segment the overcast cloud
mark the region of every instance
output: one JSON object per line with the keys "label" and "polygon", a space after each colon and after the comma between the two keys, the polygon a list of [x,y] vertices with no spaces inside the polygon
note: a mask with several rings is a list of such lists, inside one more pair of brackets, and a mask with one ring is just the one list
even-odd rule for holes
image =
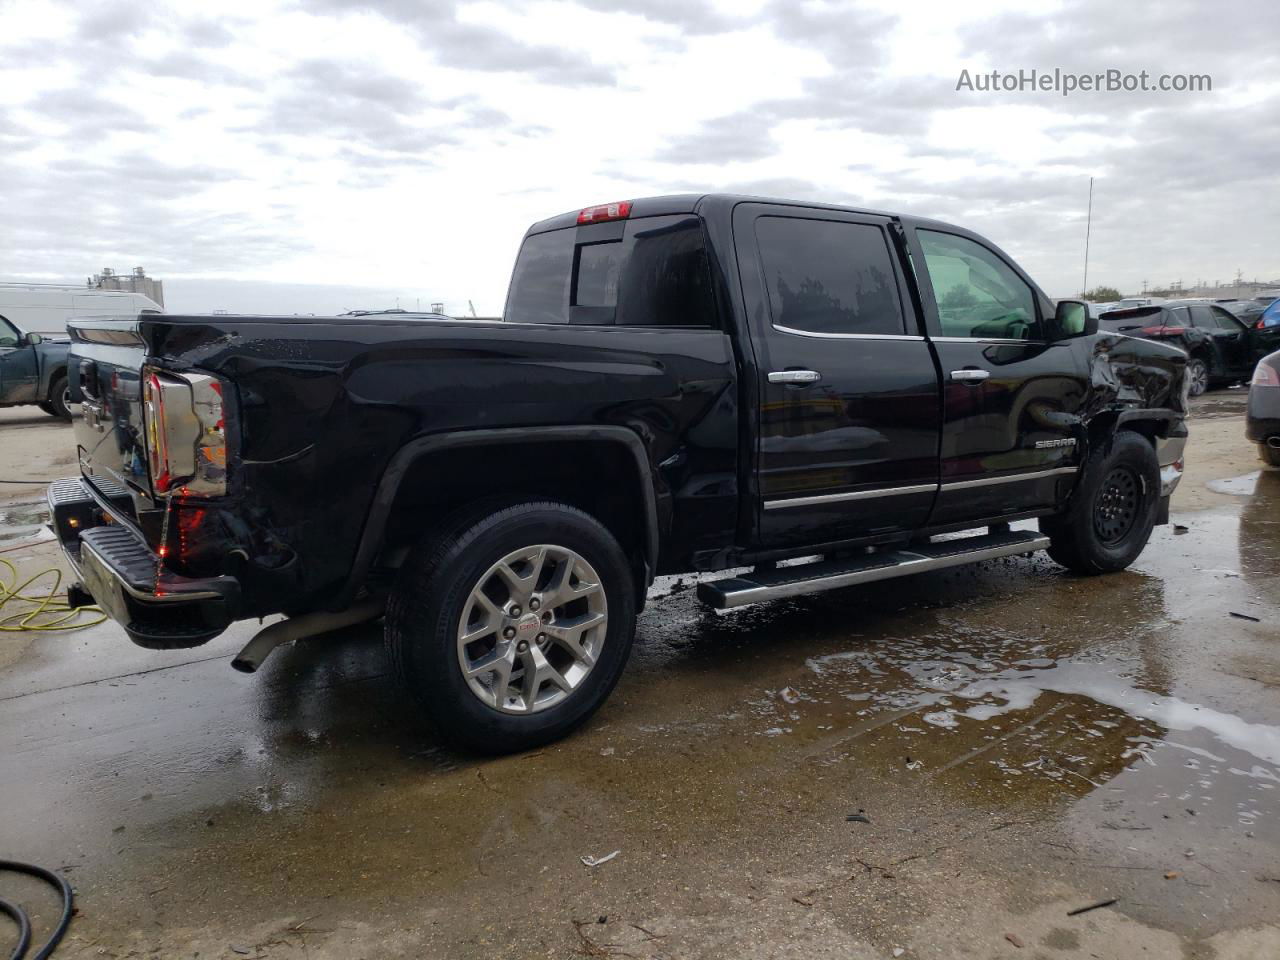
{"label": "overcast cloud", "polygon": [[[78,280],[106,265],[125,271],[140,263],[165,280],[170,309],[300,311],[442,302],[452,311],[500,312],[512,259],[527,223],[586,204],[666,192],[737,190],[847,203],[955,220],[986,234],[1018,258],[1052,295],[1069,295],[1080,287],[1088,177],[1096,177],[1089,278],[1131,291],[1149,282],[1280,278],[1280,7],[1271,0],[1126,4],[1097,0],[944,3],[663,0],[512,3],[495,0],[232,0],[218,5],[0,0],[0,279]],[[1212,75],[1213,91],[1186,93],[957,92],[959,72],[1032,69],[1089,73],[1108,69]]]}

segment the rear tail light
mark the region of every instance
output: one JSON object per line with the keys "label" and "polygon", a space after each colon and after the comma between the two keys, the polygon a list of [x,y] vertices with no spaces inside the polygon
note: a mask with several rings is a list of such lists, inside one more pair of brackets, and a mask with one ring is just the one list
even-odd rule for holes
{"label": "rear tail light", "polygon": [[1263,386],[1280,387],[1280,372],[1266,363],[1259,363],[1250,382],[1252,386]]}
{"label": "rear tail light", "polygon": [[614,203],[598,205],[582,209],[577,216],[577,224],[581,225],[629,218],[632,201],[622,201]]}
{"label": "rear tail light", "polygon": [[222,385],[216,378],[202,374],[179,374],[146,367],[143,372],[143,406],[148,462],[154,492],[159,495],[221,496],[226,493],[226,443]]}
{"label": "rear tail light", "polygon": [[1175,336],[1179,336],[1185,333],[1185,328],[1181,327],[1159,326],[1151,326],[1142,328],[1142,333],[1149,336],[1156,335]]}

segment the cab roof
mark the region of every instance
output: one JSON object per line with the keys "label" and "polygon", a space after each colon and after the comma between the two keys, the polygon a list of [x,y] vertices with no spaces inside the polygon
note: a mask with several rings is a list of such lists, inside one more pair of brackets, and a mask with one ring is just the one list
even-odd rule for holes
{"label": "cab roof", "polygon": [[[731,208],[739,203],[748,202],[829,210],[894,218],[900,215],[886,211],[806,200],[799,200],[727,193],[706,193],[702,194],[677,194],[631,199],[629,218],[700,213],[704,208],[712,205]],[[532,234],[576,226],[579,213],[584,207],[556,215],[534,223],[526,233]],[[945,226],[952,226],[938,221],[919,221]]]}

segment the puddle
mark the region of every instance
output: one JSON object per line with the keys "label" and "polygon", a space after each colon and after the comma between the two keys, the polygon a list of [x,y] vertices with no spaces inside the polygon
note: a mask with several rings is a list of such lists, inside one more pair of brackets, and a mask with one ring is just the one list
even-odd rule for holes
{"label": "puddle", "polygon": [[1213,492],[1229,495],[1240,496],[1252,496],[1257,492],[1258,482],[1262,471],[1255,471],[1241,476],[1230,478],[1210,481],[1206,483],[1206,487]]}
{"label": "puddle", "polygon": [[11,504],[0,506],[0,541],[9,541],[27,539],[43,532],[50,516],[46,503],[42,501]]}
{"label": "puddle", "polygon": [[874,756],[888,775],[940,782],[976,800],[1030,806],[1086,799],[1102,808],[1101,823],[1109,829],[1142,830],[1167,827],[1169,817],[1198,817],[1201,825],[1244,830],[1280,815],[1280,726],[1251,722],[1222,708],[1178,696],[1167,663],[1150,655],[1149,638],[1163,631],[1161,623],[1145,623],[1106,650],[1067,656],[1058,642],[995,628],[977,633],[957,622],[953,630],[932,635],[879,639],[853,649],[806,658],[807,676],[753,704],[761,734],[774,737],[833,730],[813,759],[824,765],[865,764]]}

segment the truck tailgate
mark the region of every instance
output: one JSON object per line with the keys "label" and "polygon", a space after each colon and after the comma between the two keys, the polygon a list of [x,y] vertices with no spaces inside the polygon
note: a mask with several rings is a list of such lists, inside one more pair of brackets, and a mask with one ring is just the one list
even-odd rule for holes
{"label": "truck tailgate", "polygon": [[72,320],[73,343],[68,366],[73,402],[80,402],[80,414],[75,420],[75,435],[81,472],[101,493],[115,500],[126,489],[137,512],[152,505],[152,490],[148,472],[142,401],[142,369],[147,351],[136,321],[98,321],[82,324]]}

